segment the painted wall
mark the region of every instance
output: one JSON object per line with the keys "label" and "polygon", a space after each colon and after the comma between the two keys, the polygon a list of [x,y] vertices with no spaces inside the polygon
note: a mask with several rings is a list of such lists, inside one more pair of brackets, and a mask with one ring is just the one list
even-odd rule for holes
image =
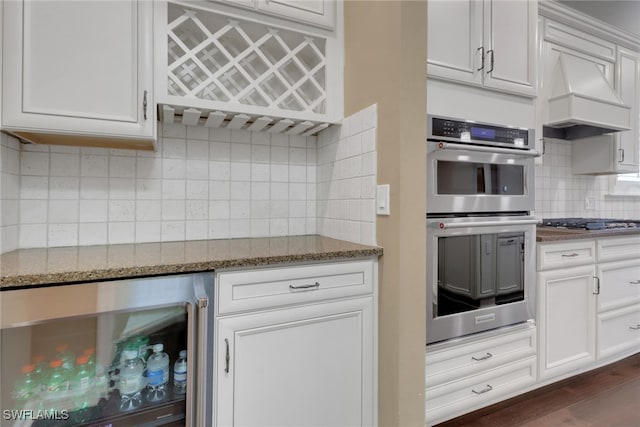
{"label": "painted wall", "polygon": [[426,75],[427,2],[399,1],[346,1],[345,5],[345,114],[351,114],[373,104],[377,104],[378,124],[376,131],[378,184],[390,184],[391,193],[390,216],[377,216],[377,243],[385,248],[380,261],[379,356],[379,426],[424,426],[424,381],[426,274],[425,216],[426,208],[426,105],[425,101]]}
{"label": "painted wall", "polygon": [[590,0],[586,1],[582,0],[562,0],[558,3],[562,3],[581,12],[618,27],[625,31],[640,35],[640,3],[636,0],[602,0],[598,1]]}

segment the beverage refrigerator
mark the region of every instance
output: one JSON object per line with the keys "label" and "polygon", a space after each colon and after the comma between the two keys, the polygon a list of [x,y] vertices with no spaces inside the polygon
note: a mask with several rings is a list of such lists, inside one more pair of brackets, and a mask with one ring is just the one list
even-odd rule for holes
{"label": "beverage refrigerator", "polygon": [[212,362],[213,328],[207,324],[213,319],[213,272],[177,275],[12,289],[0,291],[0,426],[95,426],[104,427],[141,426],[207,426],[212,424]]}

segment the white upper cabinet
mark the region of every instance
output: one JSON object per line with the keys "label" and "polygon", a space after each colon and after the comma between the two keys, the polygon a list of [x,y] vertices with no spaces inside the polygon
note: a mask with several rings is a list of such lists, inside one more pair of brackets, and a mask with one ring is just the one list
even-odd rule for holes
{"label": "white upper cabinet", "polygon": [[152,26],[152,3],[145,1],[11,1],[4,2],[3,33],[12,35],[3,39],[2,129],[36,142],[62,143],[87,137],[113,140],[132,139],[135,146],[151,148],[156,129],[153,93]]}
{"label": "white upper cabinet", "polygon": [[617,54],[616,75],[616,89],[624,104],[631,107],[631,130],[618,133],[616,136],[616,152],[620,156],[614,164],[616,173],[637,173],[639,169],[638,165],[639,155],[638,156],[640,129],[639,122],[640,86],[640,58],[638,53],[622,48],[618,48]]}
{"label": "white upper cabinet", "polygon": [[304,24],[309,24],[323,28],[330,29],[335,29],[335,23],[336,3],[340,0],[212,0],[223,3],[250,9],[256,9],[257,11]]}
{"label": "white upper cabinet", "polygon": [[333,29],[335,25],[335,14],[336,0],[259,0],[257,3],[257,8],[262,11],[282,17],[305,23],[319,26],[325,28]]}
{"label": "white upper cabinet", "polygon": [[446,1],[438,0],[429,2],[428,17],[428,76],[484,87],[494,90],[531,97],[536,96],[536,38],[537,2],[532,0],[524,1],[496,1],[490,0]]}

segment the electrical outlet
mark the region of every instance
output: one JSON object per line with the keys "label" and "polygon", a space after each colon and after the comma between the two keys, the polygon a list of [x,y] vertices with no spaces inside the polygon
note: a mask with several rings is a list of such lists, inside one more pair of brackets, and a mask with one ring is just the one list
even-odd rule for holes
{"label": "electrical outlet", "polygon": [[594,197],[590,196],[586,196],[585,199],[584,206],[586,210],[591,210],[595,209],[595,201]]}

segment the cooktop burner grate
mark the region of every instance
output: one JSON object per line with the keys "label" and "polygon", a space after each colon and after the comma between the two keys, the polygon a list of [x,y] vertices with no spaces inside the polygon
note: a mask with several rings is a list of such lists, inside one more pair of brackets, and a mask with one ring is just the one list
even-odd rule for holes
{"label": "cooktop burner grate", "polygon": [[640,220],[618,219],[586,218],[550,218],[548,219],[543,219],[542,225],[559,228],[578,229],[592,230],[615,229],[640,228]]}

